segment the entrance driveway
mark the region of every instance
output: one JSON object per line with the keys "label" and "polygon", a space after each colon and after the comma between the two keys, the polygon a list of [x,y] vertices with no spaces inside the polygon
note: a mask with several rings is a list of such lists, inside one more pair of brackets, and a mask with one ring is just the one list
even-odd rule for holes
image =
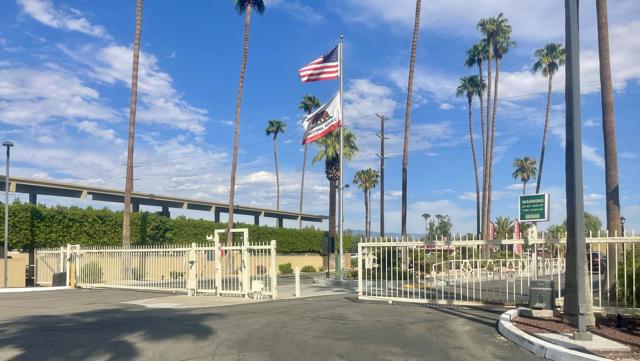
{"label": "entrance driveway", "polygon": [[119,360],[136,359],[159,360],[532,360],[536,357],[500,337],[495,326],[502,309],[458,308],[432,308],[356,302],[350,294],[195,309],[150,309],[124,302],[170,295],[156,293],[113,290],[65,290],[59,291],[0,295],[0,359],[37,360]]}

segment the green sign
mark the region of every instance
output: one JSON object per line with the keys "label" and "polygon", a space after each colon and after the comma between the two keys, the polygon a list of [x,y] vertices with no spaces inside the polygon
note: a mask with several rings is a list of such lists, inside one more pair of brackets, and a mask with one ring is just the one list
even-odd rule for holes
{"label": "green sign", "polygon": [[549,196],[548,192],[543,194],[525,195],[520,196],[519,205],[519,211],[520,221],[530,222],[539,221],[549,221]]}

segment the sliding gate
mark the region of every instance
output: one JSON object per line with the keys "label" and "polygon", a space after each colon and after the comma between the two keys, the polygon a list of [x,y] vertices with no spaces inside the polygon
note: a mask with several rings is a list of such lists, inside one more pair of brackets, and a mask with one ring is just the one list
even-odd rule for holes
{"label": "sliding gate", "polygon": [[36,272],[38,285],[46,286],[51,284],[54,273],[66,272],[67,285],[88,288],[120,288],[185,292],[192,295],[199,294],[207,294],[225,296],[267,296],[277,299],[276,241],[267,242],[249,243],[248,229],[235,229],[231,232],[241,234],[241,239],[231,244],[222,244],[219,236],[226,230],[216,230],[214,235],[207,237],[208,243],[185,245],[156,245],[134,246],[129,248],[115,247],[84,247],[70,245],[65,248],[36,250]]}

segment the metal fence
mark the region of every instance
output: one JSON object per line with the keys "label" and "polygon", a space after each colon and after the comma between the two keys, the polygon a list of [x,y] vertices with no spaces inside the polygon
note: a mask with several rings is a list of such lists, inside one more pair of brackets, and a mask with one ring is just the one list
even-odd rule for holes
{"label": "metal fence", "polygon": [[129,248],[115,247],[83,247],[70,245],[66,248],[54,249],[40,249],[36,251],[36,266],[37,284],[42,285],[50,285],[54,272],[67,272],[67,284],[87,288],[100,287],[185,292],[192,295],[201,294],[271,297],[277,299],[276,241],[250,244],[246,228],[232,231],[243,234],[242,241],[222,246],[219,237],[223,230],[217,231],[213,236],[207,237],[208,244],[145,246],[133,246]]}
{"label": "metal fence", "polygon": [[[556,283],[554,292],[557,304],[561,305],[564,289],[566,239],[546,237],[526,241],[514,239],[488,241],[460,238],[430,242],[414,239],[382,238],[362,240],[358,245],[358,298],[423,303],[495,303],[513,305],[528,304],[529,287],[531,280],[550,279]],[[586,281],[591,287],[594,310],[614,312],[640,312],[640,237],[631,235],[624,237],[587,237]]]}

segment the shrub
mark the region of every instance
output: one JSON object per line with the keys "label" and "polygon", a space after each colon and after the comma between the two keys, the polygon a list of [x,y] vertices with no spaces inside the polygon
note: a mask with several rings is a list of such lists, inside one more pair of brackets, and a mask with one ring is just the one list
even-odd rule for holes
{"label": "shrub", "polygon": [[289,274],[293,273],[293,271],[291,263],[284,263],[286,264],[281,264],[279,265],[279,269],[281,274]]}
{"label": "shrub", "polygon": [[313,273],[317,272],[314,266],[310,265],[305,265],[301,270],[301,272],[309,272]]}
{"label": "shrub", "polygon": [[257,265],[256,268],[256,274],[261,275],[266,274],[267,272],[267,267],[263,265]]}
{"label": "shrub", "polygon": [[[102,209],[71,207],[35,205],[15,201],[10,206],[9,231],[10,248],[28,250],[36,248],[64,246],[69,243],[84,246],[120,246],[122,241],[122,212]],[[131,218],[131,239],[133,245],[187,244],[204,242],[207,235],[212,235],[215,229],[224,229],[227,225],[202,219],[192,219],[184,217],[168,218],[151,212],[135,212]],[[277,250],[279,254],[294,253],[304,253],[325,254],[324,238],[327,232],[310,228],[301,229],[292,229],[250,225],[246,224],[236,224],[237,228],[248,228],[251,242],[262,242],[277,241]],[[345,233],[344,242],[345,250],[352,246],[353,237]],[[0,218],[4,217],[4,208],[0,206]],[[226,242],[226,235],[221,235],[221,241]],[[0,224],[0,233],[3,232],[3,224]]]}
{"label": "shrub", "polygon": [[178,271],[171,271],[169,274],[171,279],[179,279],[184,278],[184,272]]}
{"label": "shrub", "polygon": [[79,277],[79,282],[86,284],[97,284],[102,283],[102,278],[103,274],[102,269],[100,264],[96,262],[90,262],[83,265],[80,270]]}

